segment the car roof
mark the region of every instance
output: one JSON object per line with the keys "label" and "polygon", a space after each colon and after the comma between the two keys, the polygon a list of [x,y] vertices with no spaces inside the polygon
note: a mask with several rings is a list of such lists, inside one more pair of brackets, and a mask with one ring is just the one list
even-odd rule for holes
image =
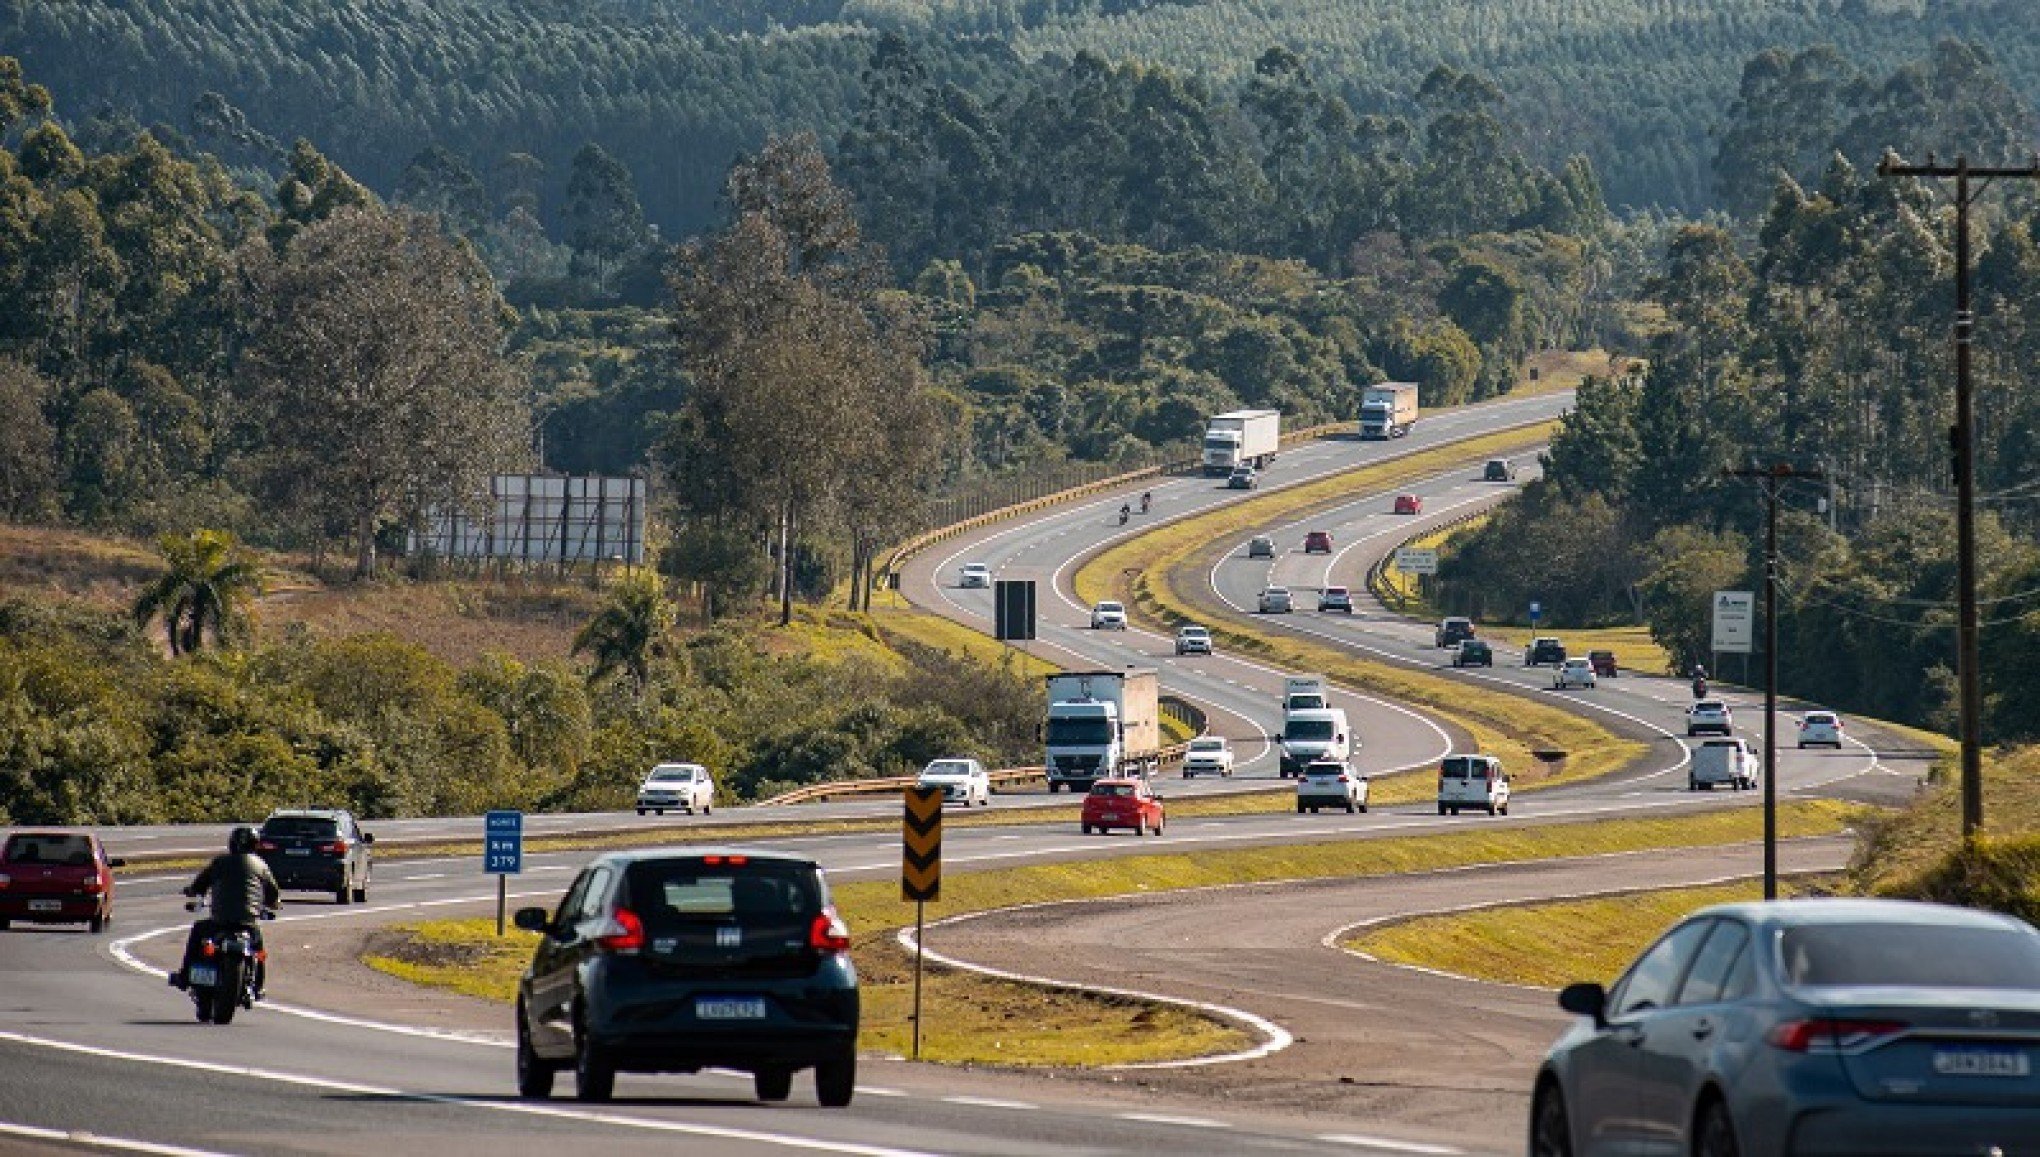
{"label": "car roof", "polygon": [[589,862],[625,866],[633,863],[680,859],[696,859],[708,856],[741,856],[753,861],[771,862],[820,867],[811,857],[786,852],[739,845],[685,845],[644,848],[620,849],[603,853]]}
{"label": "car roof", "polygon": [[343,809],[313,808],[301,808],[299,809],[275,809],[269,814],[268,819],[283,818],[304,818],[335,819],[344,814],[349,814]]}
{"label": "car roof", "polygon": [[1179,633],[1208,633],[1209,629],[1205,626],[1194,624],[1188,624],[1183,626],[1179,629]]}
{"label": "car roof", "polygon": [[1727,710],[1728,706],[1725,701],[1711,698],[1696,701],[1689,710]]}
{"label": "car roof", "polygon": [[1813,897],[1788,900],[1747,902],[1710,906],[1693,915],[1729,916],[1781,927],[1873,923],[1897,923],[1951,927],[1990,928],[2034,932],[2030,925],[2011,917],[1981,910],[1927,902],[1847,897]]}
{"label": "car roof", "polygon": [[1144,781],[1134,777],[1105,777],[1093,781],[1093,786],[1106,785],[1137,785]]}

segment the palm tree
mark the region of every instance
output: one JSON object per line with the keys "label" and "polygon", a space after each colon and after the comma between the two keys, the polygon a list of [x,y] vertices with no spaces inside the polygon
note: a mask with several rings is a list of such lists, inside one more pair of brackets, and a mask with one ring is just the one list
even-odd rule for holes
{"label": "palm tree", "polygon": [[657,575],[643,572],[626,577],[613,589],[610,604],[594,616],[576,636],[570,653],[590,652],[596,661],[589,680],[594,682],[621,668],[629,673],[639,694],[649,682],[649,661],[676,621],[675,609],[665,598]]}
{"label": "palm tree", "polygon": [[200,529],[186,536],[163,535],[158,546],[169,569],[138,598],[132,612],[138,627],[161,617],[172,657],[201,649],[209,635],[215,644],[224,644],[244,623],[247,603],[262,590],[261,566],[242,549],[231,532]]}

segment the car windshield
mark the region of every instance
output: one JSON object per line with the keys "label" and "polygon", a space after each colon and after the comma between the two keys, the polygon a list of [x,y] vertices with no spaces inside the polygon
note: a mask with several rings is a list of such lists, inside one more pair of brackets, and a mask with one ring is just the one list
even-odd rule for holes
{"label": "car windshield", "polygon": [[329,839],[337,836],[338,826],[336,820],[310,817],[272,817],[264,823],[260,834],[269,838],[316,839]]}
{"label": "car windshield", "polygon": [[760,862],[737,856],[642,861],[631,864],[625,873],[628,904],[650,933],[694,921],[744,917],[800,916],[819,911],[823,903],[817,873],[809,865],[776,861]]}
{"label": "car windshield", "polygon": [[1809,925],[1785,929],[1779,940],[1781,972],[1787,984],[1795,986],[1878,986],[2040,989],[2040,936],[2013,929],[1887,923]]}
{"label": "car windshield", "polygon": [[1225,741],[1221,739],[1195,739],[1190,742],[1189,749],[1194,752],[1216,752],[1225,750]]}
{"label": "car windshield", "polygon": [[1334,723],[1329,720],[1291,720],[1286,723],[1283,734],[1284,740],[1321,741],[1331,740],[1334,734]]}
{"label": "car windshield", "polygon": [[693,774],[691,769],[683,768],[662,768],[654,771],[650,777],[650,782],[662,783],[691,781]]}
{"label": "car windshield", "polygon": [[967,762],[959,760],[938,760],[928,765],[922,774],[929,776],[955,776],[968,775],[970,768]]}
{"label": "car windshield", "polygon": [[1094,796],[1105,797],[1131,797],[1136,794],[1133,785],[1127,784],[1101,784],[1094,785],[1090,794]]}
{"label": "car windshield", "polygon": [[1099,613],[1122,613],[1124,609],[1122,605],[1116,602],[1112,602],[1108,601],[1099,603],[1096,609]]}
{"label": "car windshield", "polygon": [[1208,631],[1204,628],[1200,627],[1188,627],[1181,629],[1180,635],[1185,638],[1202,638],[1208,635]]}
{"label": "car windshield", "polygon": [[87,865],[93,860],[90,840],[84,835],[53,833],[44,835],[30,834],[17,834],[9,838],[0,859],[12,864],[67,865]]}
{"label": "car windshield", "polygon": [[1110,723],[1102,717],[1082,718],[1051,718],[1048,722],[1046,743],[1055,746],[1103,746],[1111,741],[1112,731]]}

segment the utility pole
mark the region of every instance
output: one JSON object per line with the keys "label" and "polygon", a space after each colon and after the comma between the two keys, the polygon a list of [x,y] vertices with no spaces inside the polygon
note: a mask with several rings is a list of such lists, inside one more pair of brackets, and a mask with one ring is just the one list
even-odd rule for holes
{"label": "utility pole", "polygon": [[[1969,211],[1972,202],[1996,177],[2040,179],[2040,156],[2024,168],[1972,167],[1964,154],[1952,166],[1939,164],[1930,152],[1925,165],[1907,165],[1889,149],[1877,165],[1880,176],[1954,178],[1956,214],[1956,308],[1953,332],[1956,358],[1956,414],[1950,437],[1957,496],[1958,569],[1958,652],[1957,661],[1961,763],[1962,828],[1966,843],[1983,823],[1981,767],[1981,683],[1975,537],[1975,436],[1971,360],[1974,320],[1970,292]],[[1983,182],[1972,190],[1972,179]]]}
{"label": "utility pole", "polygon": [[1769,467],[1724,471],[1725,476],[1762,480],[1766,501],[1765,598],[1765,714],[1763,767],[1764,900],[1777,898],[1776,768],[1776,697],[1778,678],[1778,639],[1776,599],[1778,486],[1782,479],[1824,480],[1822,471],[1800,471],[1782,462]]}

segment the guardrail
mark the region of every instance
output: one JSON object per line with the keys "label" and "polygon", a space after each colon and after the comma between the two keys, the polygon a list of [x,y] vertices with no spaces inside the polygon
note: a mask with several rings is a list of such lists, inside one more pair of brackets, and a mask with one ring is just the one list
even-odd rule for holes
{"label": "guardrail", "polygon": [[1493,512],[1490,504],[1459,515],[1445,522],[1420,530],[1401,540],[1374,561],[1366,573],[1364,581],[1367,590],[1383,605],[1400,613],[1407,607],[1408,600],[1402,591],[1386,580],[1385,573],[1398,551],[1420,539],[1454,529]]}

